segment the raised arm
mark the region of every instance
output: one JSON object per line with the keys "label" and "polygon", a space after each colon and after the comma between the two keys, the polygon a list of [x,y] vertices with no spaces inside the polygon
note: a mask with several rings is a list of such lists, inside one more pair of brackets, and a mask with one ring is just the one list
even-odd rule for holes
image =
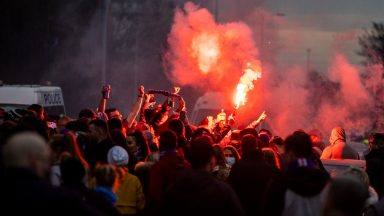
{"label": "raised arm", "polygon": [[186,108],[184,99],[181,97],[178,98],[179,102],[179,105],[177,109],[176,108],[176,112],[181,113],[182,111],[186,111]]}
{"label": "raised arm", "polygon": [[259,117],[258,119],[254,121],[250,124],[246,127],[248,128],[255,128],[263,121],[264,121],[267,116],[265,113],[265,111],[263,111],[263,112]]}
{"label": "raised arm", "polygon": [[138,90],[139,92],[138,97],[135,103],[131,109],[131,110],[127,118],[128,125],[129,129],[131,127],[139,112],[142,104],[143,103],[144,95],[144,86],[140,86]]}
{"label": "raised arm", "polygon": [[102,96],[100,102],[99,101],[99,106],[97,107],[96,112],[100,112],[104,113],[106,109],[106,102],[109,98],[110,93],[111,89],[110,85],[106,85],[108,86],[103,86],[101,92]]}

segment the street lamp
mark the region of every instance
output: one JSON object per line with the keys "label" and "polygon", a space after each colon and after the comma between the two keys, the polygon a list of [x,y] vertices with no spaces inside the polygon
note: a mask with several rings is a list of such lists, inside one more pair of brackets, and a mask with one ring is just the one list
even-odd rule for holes
{"label": "street lamp", "polygon": [[[260,11],[260,18],[261,22],[260,29],[260,50],[263,54],[264,52],[264,37],[265,19],[265,15],[263,11]],[[277,12],[275,13],[270,15],[269,17],[273,18],[276,17],[285,17],[286,15],[286,14],[281,12]],[[260,59],[261,69],[263,69],[263,63],[264,59],[263,55],[260,55]]]}
{"label": "street lamp", "polygon": [[307,73],[309,73],[310,69],[310,59],[311,49],[309,48],[306,49],[307,55]]}
{"label": "street lamp", "polygon": [[108,32],[108,24],[109,10],[110,0],[102,0],[101,5],[101,14],[100,12],[101,18],[101,31],[102,29],[101,35],[102,39],[101,48],[101,79],[102,85],[106,85],[106,81],[107,61],[107,54],[108,48],[107,50]]}
{"label": "street lamp", "polygon": [[218,22],[219,21],[218,16],[219,5],[218,0],[214,0],[214,13],[215,21]]}

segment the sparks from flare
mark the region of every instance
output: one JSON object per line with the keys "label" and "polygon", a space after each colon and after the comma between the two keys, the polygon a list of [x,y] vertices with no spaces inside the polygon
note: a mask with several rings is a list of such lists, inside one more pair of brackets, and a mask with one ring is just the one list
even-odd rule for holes
{"label": "sparks from flare", "polygon": [[237,85],[236,92],[234,100],[235,104],[235,109],[238,109],[241,105],[245,105],[245,104],[247,100],[247,93],[254,88],[253,80],[254,81],[260,78],[261,78],[261,70],[250,63],[248,62],[245,69],[243,74],[240,79],[239,83]]}

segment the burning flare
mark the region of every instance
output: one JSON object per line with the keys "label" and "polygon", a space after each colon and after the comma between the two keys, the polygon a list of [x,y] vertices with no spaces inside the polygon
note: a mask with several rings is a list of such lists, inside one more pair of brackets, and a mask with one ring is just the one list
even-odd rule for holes
{"label": "burning flare", "polygon": [[260,68],[255,66],[248,62],[245,69],[243,74],[241,77],[239,82],[237,86],[236,93],[234,100],[235,104],[235,109],[238,109],[241,105],[245,105],[245,104],[247,100],[246,96],[248,92],[249,91],[253,89],[254,87],[253,81],[257,80],[257,79],[261,78],[261,72]]}

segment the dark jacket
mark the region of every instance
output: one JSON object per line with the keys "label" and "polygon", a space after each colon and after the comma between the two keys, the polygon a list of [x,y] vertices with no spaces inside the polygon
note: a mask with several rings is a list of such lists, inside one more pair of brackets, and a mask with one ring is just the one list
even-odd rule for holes
{"label": "dark jacket", "polygon": [[115,207],[107,200],[100,194],[88,188],[83,184],[81,183],[77,183],[79,184],[66,185],[68,184],[63,184],[63,187],[72,190],[77,193],[81,196],[83,200],[84,200],[95,209],[96,209],[100,212],[104,213],[106,215],[116,216],[121,215]]}
{"label": "dark jacket", "polygon": [[88,163],[90,167],[90,170],[93,171],[95,167],[98,162],[103,163],[108,163],[107,158],[107,156],[109,149],[113,147],[113,142],[109,139],[105,139],[98,143],[87,143],[85,150],[85,158]]}
{"label": "dark jacket", "polygon": [[239,162],[235,163],[232,167],[228,179],[229,183],[235,191],[239,198],[248,216],[249,215],[263,215],[263,205],[273,178],[280,178],[280,174],[278,170],[270,166],[263,160],[261,151],[255,151],[244,155]]}
{"label": "dark jacket", "polygon": [[155,164],[153,166],[150,171],[148,200],[148,204],[150,205],[161,197],[166,189],[172,184],[173,184],[180,171],[190,166],[186,161],[175,152],[167,152],[165,155],[161,156],[159,161]]}
{"label": "dark jacket", "polygon": [[[288,215],[312,215],[321,213],[321,195],[329,179],[328,173],[317,167],[296,167],[288,166],[287,170],[284,174],[282,179],[272,181],[271,191],[267,199],[265,208],[269,211],[267,215],[280,215],[284,212]],[[312,213],[305,212],[309,209]],[[304,202],[300,202],[303,200],[308,200]],[[312,163],[316,166],[315,162]]]}
{"label": "dark jacket", "polygon": [[384,184],[383,186],[384,178],[384,149],[382,148],[378,148],[380,149],[375,149],[371,151],[365,156],[366,162],[366,172],[368,175],[370,180],[371,186],[375,189],[378,194],[380,199],[383,197],[384,193]]}
{"label": "dark jacket", "polygon": [[384,216],[384,199],[379,200],[376,204],[370,206],[366,209],[364,213],[366,213],[363,215],[370,216]]}
{"label": "dark jacket", "polygon": [[178,142],[177,147],[178,151],[182,151],[184,156],[187,161],[189,161],[190,157],[189,159],[189,154],[190,144],[185,137],[181,136],[178,137]]}
{"label": "dark jacket", "polygon": [[45,181],[41,179],[32,172],[26,169],[17,168],[7,170],[5,178],[1,180],[0,193],[3,197],[1,207],[2,215],[101,215],[92,208],[83,200],[77,194],[67,190],[63,190],[60,188],[54,188]]}
{"label": "dark jacket", "polygon": [[207,172],[191,170],[184,170],[173,186],[168,189],[155,212],[153,210],[154,215],[182,215],[186,216],[209,215],[232,216],[241,216],[245,214],[239,201],[234,191],[225,183],[215,179]]}

